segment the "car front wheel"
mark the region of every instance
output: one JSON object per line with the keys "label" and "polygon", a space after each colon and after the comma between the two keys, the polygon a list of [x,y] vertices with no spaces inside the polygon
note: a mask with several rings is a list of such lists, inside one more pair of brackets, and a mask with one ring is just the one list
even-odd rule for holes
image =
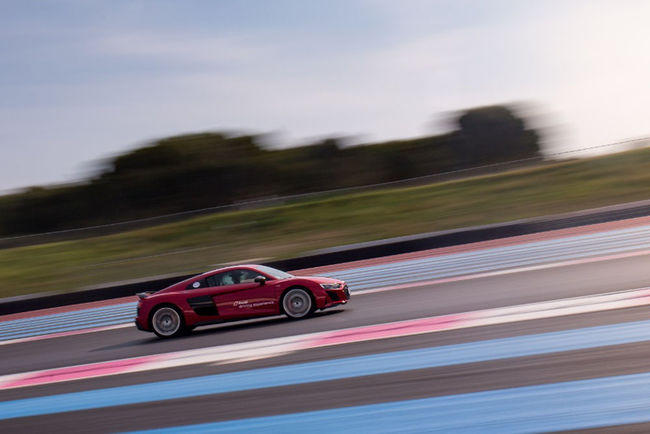
{"label": "car front wheel", "polygon": [[163,306],[156,309],[152,316],[151,323],[154,333],[161,338],[168,338],[180,335],[184,330],[184,321],[179,311],[171,306]]}
{"label": "car front wheel", "polygon": [[311,296],[307,290],[300,288],[292,288],[283,296],[282,303],[283,311],[290,319],[298,319],[306,317],[313,312],[313,302]]}

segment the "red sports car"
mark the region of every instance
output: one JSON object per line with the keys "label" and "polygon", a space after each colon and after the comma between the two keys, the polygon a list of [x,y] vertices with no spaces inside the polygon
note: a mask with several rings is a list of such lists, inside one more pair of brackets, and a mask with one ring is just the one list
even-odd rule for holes
{"label": "red sports car", "polygon": [[153,293],[140,293],[135,323],[138,329],[151,332],[163,338],[176,336],[197,326],[225,321],[280,314],[282,313],[295,320],[309,316],[313,311],[347,303],[350,297],[348,288],[344,281],[321,277],[298,277],[270,267],[259,265],[242,265],[214,270],[188,279]]}

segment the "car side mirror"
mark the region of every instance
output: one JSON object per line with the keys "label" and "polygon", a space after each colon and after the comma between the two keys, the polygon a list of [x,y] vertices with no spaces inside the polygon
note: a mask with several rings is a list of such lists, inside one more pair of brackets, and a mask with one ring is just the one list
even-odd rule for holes
{"label": "car side mirror", "polygon": [[259,285],[264,285],[267,279],[265,277],[260,275],[261,276],[257,276],[254,280],[255,282],[261,284]]}

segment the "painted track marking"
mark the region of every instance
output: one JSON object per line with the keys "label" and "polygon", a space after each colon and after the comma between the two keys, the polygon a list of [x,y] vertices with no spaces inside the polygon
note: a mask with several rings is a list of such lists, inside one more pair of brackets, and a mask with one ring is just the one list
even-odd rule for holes
{"label": "painted track marking", "polygon": [[[554,239],[440,255],[342,270],[327,274],[347,281],[353,293],[358,295],[391,290],[404,289],[427,284],[438,284],[570,265],[650,254],[650,225],[644,225]],[[77,310],[40,317],[0,321],[0,342],[17,343],[28,337],[39,336],[46,338],[65,336],[65,332],[86,329],[90,332],[104,330],[102,327],[131,322],[135,314],[133,310],[134,302],[110,306],[96,307],[90,310]],[[601,252],[594,258],[593,251]]]}
{"label": "painted track marking", "polygon": [[[351,291],[356,296],[381,292],[419,287],[475,279],[539,270],[618,259],[640,256],[650,255],[650,250],[644,250],[581,259],[524,267],[500,270],[490,272],[459,276],[443,279],[437,279],[426,281],[419,281],[365,290]],[[115,321],[112,317],[98,324],[107,324],[109,325],[94,327],[85,327],[81,325],[71,330],[59,325],[55,332],[42,334],[42,330],[33,332],[15,332],[3,341],[0,335],[0,345],[6,345],[60,337],[123,328],[132,326],[132,317],[135,313],[127,314],[128,322]],[[135,303],[128,303],[103,309],[118,309],[122,312],[125,307],[135,309]],[[86,316],[87,311],[76,311],[75,314]],[[73,313],[55,314],[64,317]],[[20,319],[21,323],[30,319]]]}
{"label": "painted track marking", "polygon": [[273,357],[307,349],[358,342],[399,337],[531,320],[650,305],[650,287],[633,290],[535,303],[410,320],[278,338],[152,355],[140,364],[142,357],[131,358],[0,376],[0,390],[120,374],[207,363],[221,364]]}
{"label": "painted track marking", "polygon": [[375,433],[397,433],[442,432],[465,433],[496,433],[501,434],[576,430],[646,422],[650,422],[650,373],[599,378],[428,398],[263,417],[141,431],[138,433],[215,433],[265,432],[304,433],[307,426],[312,433],[331,433],[334,420],[337,432],[346,433],[370,432]]}
{"label": "painted track marking", "polygon": [[[650,341],[650,321],[635,322],[497,339],[450,345],[286,365],[220,374],[77,392],[16,400],[0,403],[0,419],[39,415],[174,399],[178,399],[257,389],[328,381],[365,376],[386,374],[456,365],[595,348],[606,346]],[[137,366],[146,364],[151,355],[123,361],[116,361],[103,366],[104,371],[112,371],[124,366]],[[59,370],[63,376],[75,375],[71,367]],[[30,379],[17,381],[24,384]]]}

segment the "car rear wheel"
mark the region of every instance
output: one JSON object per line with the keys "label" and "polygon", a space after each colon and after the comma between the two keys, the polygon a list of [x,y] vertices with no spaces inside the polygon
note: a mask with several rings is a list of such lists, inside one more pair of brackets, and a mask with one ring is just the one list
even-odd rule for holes
{"label": "car rear wheel", "polygon": [[153,330],[156,335],[162,338],[167,338],[177,336],[183,333],[184,329],[184,322],[182,316],[178,310],[170,306],[163,306],[156,309],[152,316],[151,325]]}
{"label": "car rear wheel", "polygon": [[298,319],[306,317],[313,312],[313,302],[311,296],[307,290],[300,288],[293,288],[285,293],[282,300],[282,305],[284,313],[291,319]]}

